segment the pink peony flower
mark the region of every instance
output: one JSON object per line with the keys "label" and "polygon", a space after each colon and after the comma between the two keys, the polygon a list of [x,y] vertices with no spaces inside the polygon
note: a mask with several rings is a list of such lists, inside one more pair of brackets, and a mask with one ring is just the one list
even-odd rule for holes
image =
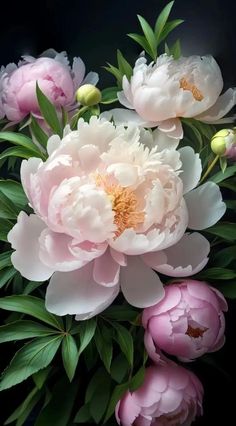
{"label": "pink peony flower", "polygon": [[173,363],[163,365],[153,366],[146,369],[144,382],[140,388],[133,392],[127,392],[118,403],[116,407],[116,418],[119,425],[124,426],[149,426],[153,425],[160,426],[174,426],[179,425],[190,426],[197,416],[202,414],[202,410],[203,388],[198,378],[191,372]]}
{"label": "pink peony flower", "polygon": [[[85,71],[85,66],[83,62],[80,58],[74,58],[73,65],[71,69],[65,52],[57,53],[51,49],[38,59],[28,56],[23,57],[23,61],[19,63],[18,67],[14,64],[9,64],[6,68],[2,67],[0,75],[0,119],[6,115],[9,121],[16,122],[20,121],[30,113],[38,116],[40,113],[36,95],[36,82],[38,82],[40,88],[56,107],[63,107],[69,110],[75,103],[75,92],[82,83],[84,79]],[[96,73],[89,73],[86,78],[86,82],[97,83],[98,77]]]}
{"label": "pink peony flower", "polygon": [[198,184],[202,170],[199,156],[189,147],[176,150],[166,137],[157,130],[153,133],[133,127],[116,127],[107,121],[92,117],[89,123],[79,120],[78,130],[71,132],[67,127],[63,140],[54,135],[48,141],[49,158],[44,162],[37,158],[22,161],[21,172],[22,184],[35,214],[28,216],[22,211],[15,226],[7,236],[15,251],[12,256],[12,263],[23,276],[31,280],[41,281],[51,278],[46,295],[46,305],[48,310],[59,315],[77,314],[77,319],[84,319],[97,314],[110,305],[121,289],[129,304],[139,307],[151,306],[160,301],[164,294],[162,283],[152,268],[170,276],[188,276],[202,269],[208,260],[209,242],[197,232],[185,233],[187,227],[196,230],[211,226],[225,213],[225,207],[218,186],[211,181],[193,189]]}
{"label": "pink peony flower", "polygon": [[223,296],[220,292],[203,282],[191,280],[187,280],[177,284],[168,285],[165,289],[165,295],[161,302],[154,306],[147,308],[143,311],[143,325],[146,329],[145,344],[147,351],[152,359],[159,361],[159,348],[169,354],[174,355],[185,361],[189,361],[203,355],[204,353],[217,351],[223,346],[225,339],[224,335],[225,325],[225,321],[223,312],[227,310],[227,304]]}
{"label": "pink peony flower", "polygon": [[[228,89],[224,94],[220,96],[223,86],[223,81],[220,69],[212,56],[198,56],[182,57],[177,60],[165,54],[159,57],[155,63],[151,62],[148,66],[144,57],[140,57],[136,62],[130,82],[125,75],[123,78],[123,91],[117,94],[121,104],[130,109],[130,111],[123,109],[116,109],[109,111],[106,115],[112,116],[116,124],[134,122],[145,127],[154,127],[159,126],[160,130],[175,138],[183,138],[183,132],[180,117],[190,117],[208,123],[215,123],[229,112],[236,103],[236,89]],[[225,119],[224,122],[232,122],[234,119]]]}

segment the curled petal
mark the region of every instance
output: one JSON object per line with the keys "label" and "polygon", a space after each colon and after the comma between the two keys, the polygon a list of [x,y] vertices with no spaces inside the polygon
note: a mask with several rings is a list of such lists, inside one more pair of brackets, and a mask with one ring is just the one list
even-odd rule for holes
{"label": "curled petal", "polygon": [[120,267],[120,265],[115,261],[111,255],[109,248],[104,254],[96,259],[94,263],[93,277],[95,281],[99,284],[110,287],[117,285],[119,281]]}
{"label": "curled petal", "polygon": [[[213,106],[203,113],[195,117],[197,119],[204,122],[211,123],[215,123],[223,117],[235,106],[236,102],[236,89],[234,88],[235,89],[230,88],[222,95],[221,95]],[[230,122],[234,122],[234,118],[233,116]]]}
{"label": "curled petal", "polygon": [[160,130],[165,133],[171,138],[178,139],[178,140],[183,138],[183,128],[180,119],[176,118],[170,118],[170,119],[160,122],[158,126],[159,130]]}
{"label": "curled petal", "polygon": [[188,146],[185,147],[180,149],[179,151],[182,164],[180,178],[182,179],[183,185],[183,192],[184,194],[196,187],[200,179],[202,170],[201,160],[200,159],[199,154],[196,154],[192,148]]}

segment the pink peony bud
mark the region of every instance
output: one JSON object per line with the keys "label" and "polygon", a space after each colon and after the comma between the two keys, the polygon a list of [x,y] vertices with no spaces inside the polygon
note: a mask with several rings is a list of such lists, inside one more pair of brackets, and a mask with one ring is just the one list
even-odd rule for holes
{"label": "pink peony bud", "polygon": [[145,340],[145,346],[151,358],[155,361],[155,351],[162,350],[169,354],[174,355],[185,361],[189,361],[198,357],[208,352],[215,352],[223,346],[225,339],[224,335],[225,325],[225,321],[223,311],[227,311],[227,304],[222,294],[215,289],[202,282],[192,280],[186,281],[179,284],[173,284],[165,288],[165,295],[161,302],[149,308],[146,308],[143,313],[143,325],[146,329]]}
{"label": "pink peony bud", "polygon": [[[0,114],[2,118],[5,114],[9,121],[16,122],[20,121],[30,113],[32,113],[37,116],[40,114],[36,93],[36,81],[40,88],[56,107],[63,107],[67,109],[71,109],[75,103],[75,92],[84,80],[85,70],[85,66],[83,62],[80,58],[75,57],[71,68],[65,52],[60,53],[50,50],[44,54],[52,57],[41,57],[37,59],[30,57],[23,57],[23,61],[20,62],[18,66],[11,64],[6,67],[1,69],[0,76]],[[87,81],[96,84],[98,79],[96,73],[89,73]]]}
{"label": "pink peony bud", "polygon": [[191,372],[173,363],[169,363],[162,366],[152,366],[146,369],[144,382],[141,387],[131,393],[128,390],[116,406],[116,418],[119,425],[124,426],[147,426],[154,425],[163,426],[190,425],[195,419],[197,415],[202,415],[202,408],[203,388],[198,378]]}

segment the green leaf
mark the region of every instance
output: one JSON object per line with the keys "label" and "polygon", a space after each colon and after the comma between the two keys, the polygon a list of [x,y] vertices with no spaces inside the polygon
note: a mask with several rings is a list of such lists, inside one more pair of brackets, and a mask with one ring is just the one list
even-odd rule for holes
{"label": "green leaf", "polygon": [[108,104],[116,102],[118,100],[117,93],[118,89],[115,85],[115,87],[110,87],[103,90],[102,91],[102,99],[100,103],[104,104]]}
{"label": "green leaf", "polygon": [[24,287],[22,293],[25,295],[27,295],[31,293],[36,289],[41,286],[41,285],[45,283],[43,282],[35,282],[31,281],[27,283]]}
{"label": "green leaf", "polygon": [[184,119],[180,120],[184,123],[185,127],[187,126],[191,131],[191,132],[195,138],[199,145],[199,151],[200,151],[203,145],[203,141],[201,132],[199,131],[194,122],[190,119]]}
{"label": "green leaf", "polygon": [[98,327],[97,327],[95,335],[95,343],[101,359],[102,360],[107,371],[110,373],[111,361],[112,361],[113,349],[111,332],[103,323],[101,331]]}
{"label": "green leaf", "polygon": [[28,159],[32,157],[36,157],[43,158],[44,160],[45,156],[43,154],[38,152],[36,153],[32,150],[21,147],[12,147],[3,151],[0,155],[0,160],[10,157],[18,157],[26,159]]}
{"label": "green leaf", "polygon": [[177,19],[166,23],[161,33],[158,44],[159,44],[166,39],[170,32],[171,32],[177,27],[185,21],[181,19]]}
{"label": "green leaf", "polygon": [[126,34],[137,43],[148,53],[151,58],[152,56],[152,52],[148,43],[145,37],[144,36],[132,33]]}
{"label": "green leaf", "polygon": [[17,272],[13,267],[8,267],[10,268],[5,268],[1,271],[0,272],[0,288],[1,288],[11,280]]}
{"label": "green leaf", "polygon": [[121,72],[118,68],[114,66],[109,63],[107,64],[110,66],[106,67],[105,65],[104,69],[105,69],[115,77],[119,86],[123,85],[122,84],[122,80],[123,76]]}
{"label": "green leaf", "polygon": [[11,341],[26,339],[37,337],[41,337],[50,335],[55,333],[55,329],[50,328],[46,327],[42,324],[31,321],[25,320],[20,320],[6,325],[0,326],[0,343]]}
{"label": "green leaf", "polygon": [[218,267],[215,267],[204,270],[197,275],[202,279],[217,280],[228,280],[236,278],[236,273],[234,270],[223,268]]}
{"label": "green leaf", "polygon": [[87,387],[85,397],[85,403],[86,403],[90,402],[98,389],[99,389],[100,392],[101,385],[100,384],[103,379],[103,377],[107,375],[107,374],[104,368],[102,367],[100,367],[95,373],[91,379]]}
{"label": "green leaf", "polygon": [[12,360],[10,364],[3,373],[2,378],[0,384],[0,390],[4,390],[9,388],[27,379],[27,378],[41,369],[46,367],[50,364],[56,353],[60,345],[62,338],[61,334],[58,336],[44,337],[36,340],[32,342],[28,343],[16,353]]}
{"label": "green leaf", "polygon": [[33,426],[64,426],[68,425],[71,415],[77,392],[78,388],[78,383],[74,381],[73,383],[69,383],[67,379],[62,378],[55,385],[52,391],[52,398],[46,406],[41,412]]}
{"label": "green leaf", "polygon": [[116,332],[116,339],[115,339],[119,345],[121,350],[124,354],[128,361],[131,367],[133,366],[133,357],[134,353],[133,340],[131,333],[123,326],[118,323],[113,322],[112,325],[115,328]]}
{"label": "green leaf", "polygon": [[232,165],[234,166],[227,167],[226,171],[224,173],[221,171],[210,177],[209,179],[214,182],[218,184],[219,183],[225,180],[234,175],[235,175],[236,171],[236,165]]}
{"label": "green leaf", "polygon": [[175,60],[179,59],[181,55],[181,49],[180,40],[176,40],[176,42],[171,46],[170,51],[170,55],[172,55],[173,56]]}
{"label": "green leaf", "polygon": [[8,220],[2,219],[0,219],[0,241],[8,242],[7,236],[9,232],[12,228],[13,227],[13,223]]}
{"label": "green leaf", "polygon": [[90,401],[89,405],[89,409],[90,413],[96,424],[99,424],[106,410],[110,397],[110,393],[111,381],[109,375],[103,374],[100,381],[100,386],[97,392],[94,393],[92,398]]}
{"label": "green leaf", "polygon": [[214,255],[213,259],[215,264],[219,267],[225,267],[229,265],[232,261],[236,260],[236,245],[235,245],[223,249],[219,251]]}
{"label": "green leaf", "polygon": [[36,86],[36,90],[37,98],[40,110],[43,117],[54,133],[60,135],[58,136],[62,137],[62,128],[59,120],[57,114],[56,109],[52,103],[50,101],[44,94],[40,89],[40,88],[37,82]]}
{"label": "green leaf", "polygon": [[128,374],[129,370],[129,365],[125,356],[121,353],[114,359],[111,365],[111,376],[113,380],[120,384],[124,379],[127,374]]}
{"label": "green leaf", "polygon": [[228,209],[236,210],[236,200],[225,200],[225,203]]}
{"label": "green leaf", "polygon": [[235,241],[236,239],[236,228],[235,223],[234,223],[221,222],[211,227],[204,230],[206,232],[217,236],[222,238],[224,240],[231,241]]}
{"label": "green leaf", "polygon": [[126,391],[128,388],[128,383],[123,383],[125,384],[118,385],[115,387],[111,396],[108,406],[105,418],[103,424],[106,423],[109,418],[114,414],[115,408],[117,403]]}
{"label": "green leaf", "polygon": [[75,339],[70,335],[68,334],[64,336],[62,344],[62,354],[63,364],[67,375],[70,381],[70,383],[73,379],[75,373],[79,358],[77,345]]}
{"label": "green leaf", "polygon": [[119,321],[123,321],[134,322],[137,317],[139,313],[139,312],[129,305],[112,305],[103,312],[102,315],[103,316],[107,318]]}
{"label": "green leaf", "polygon": [[77,413],[73,421],[73,423],[81,423],[83,424],[88,423],[91,418],[91,415],[89,409],[89,404],[86,404],[82,406]]}
{"label": "green leaf", "polygon": [[14,203],[1,191],[0,192],[0,219],[16,219],[18,215],[19,211],[19,209],[17,209]]}
{"label": "green leaf", "polygon": [[134,391],[142,385],[144,380],[145,374],[145,368],[146,367],[142,366],[133,377],[130,382],[129,386],[129,390],[132,392]]}
{"label": "green leaf", "polygon": [[12,251],[7,251],[0,254],[0,270],[4,268],[12,265],[11,261],[11,257]]}
{"label": "green leaf", "polygon": [[47,147],[47,143],[49,138],[48,136],[41,127],[38,123],[36,119],[31,114],[31,121],[30,128],[37,141],[45,148]]}
{"label": "green leaf", "polygon": [[168,3],[161,12],[158,17],[155,24],[155,28],[154,30],[158,45],[162,41],[161,37],[165,26],[170,14],[172,8],[174,3],[174,1],[172,1]]}
{"label": "green leaf", "polygon": [[138,15],[138,18],[142,29],[145,37],[152,53],[152,56],[153,60],[156,60],[157,54],[157,39],[150,25],[149,24],[142,16]]}
{"label": "green leaf", "polygon": [[52,367],[50,366],[47,367],[41,370],[34,374],[33,374],[32,378],[37,388],[40,389],[42,388],[49,375],[52,370]]}
{"label": "green leaf", "polygon": [[8,296],[4,298],[0,298],[0,308],[7,310],[23,313],[34,317],[60,330],[63,330],[63,322],[61,318],[54,315],[48,312],[45,308],[45,304],[44,300],[37,298],[33,296],[23,295],[18,295],[14,296]]}
{"label": "green leaf", "polygon": [[222,292],[225,297],[231,299],[236,299],[236,283],[235,281],[231,282],[233,281],[218,285],[217,284],[217,289]]}
{"label": "green leaf", "polygon": [[[21,420],[25,412],[27,415],[26,419],[33,408],[36,404],[40,397],[40,393],[39,393],[37,388],[35,387],[29,394],[26,398],[16,409],[8,418],[4,423],[4,425],[7,425],[15,421],[21,417]],[[17,425],[22,425],[21,421],[17,423],[19,424]],[[37,396],[37,398],[34,397]],[[31,403],[34,402],[33,404]]]}
{"label": "green leaf", "polygon": [[0,180],[0,191],[5,194],[5,196],[9,198],[12,202],[22,209],[28,204],[28,201],[21,184],[18,182],[11,180]]}
{"label": "green leaf", "polygon": [[117,50],[117,58],[119,70],[121,71],[122,75],[126,75],[126,76],[128,79],[129,80],[133,73],[133,70],[131,66],[128,62],[123,55],[120,50]]}
{"label": "green leaf", "polygon": [[0,132],[0,142],[6,141],[18,146],[23,147],[30,151],[35,152],[35,154],[40,154],[40,153],[39,149],[35,146],[32,140],[27,136],[20,133],[3,131],[5,132]]}
{"label": "green leaf", "polygon": [[79,333],[80,341],[79,355],[83,352],[86,347],[87,347],[94,336],[96,328],[96,319],[92,318],[90,320],[83,322],[80,323]]}
{"label": "green leaf", "polygon": [[225,173],[227,166],[227,159],[224,157],[220,157],[219,162],[220,162],[220,166],[222,173]]}

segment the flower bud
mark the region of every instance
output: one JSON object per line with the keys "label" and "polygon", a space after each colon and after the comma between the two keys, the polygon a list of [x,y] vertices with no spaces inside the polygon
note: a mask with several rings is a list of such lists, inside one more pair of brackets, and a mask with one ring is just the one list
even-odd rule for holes
{"label": "flower bud", "polygon": [[216,155],[223,156],[230,158],[235,158],[236,160],[236,129],[222,129],[214,135],[211,141],[211,148],[212,150]]}
{"label": "flower bud", "polygon": [[78,102],[84,106],[92,106],[98,104],[101,100],[101,93],[99,89],[93,85],[91,84],[85,84],[78,89],[76,93],[76,98]]}

